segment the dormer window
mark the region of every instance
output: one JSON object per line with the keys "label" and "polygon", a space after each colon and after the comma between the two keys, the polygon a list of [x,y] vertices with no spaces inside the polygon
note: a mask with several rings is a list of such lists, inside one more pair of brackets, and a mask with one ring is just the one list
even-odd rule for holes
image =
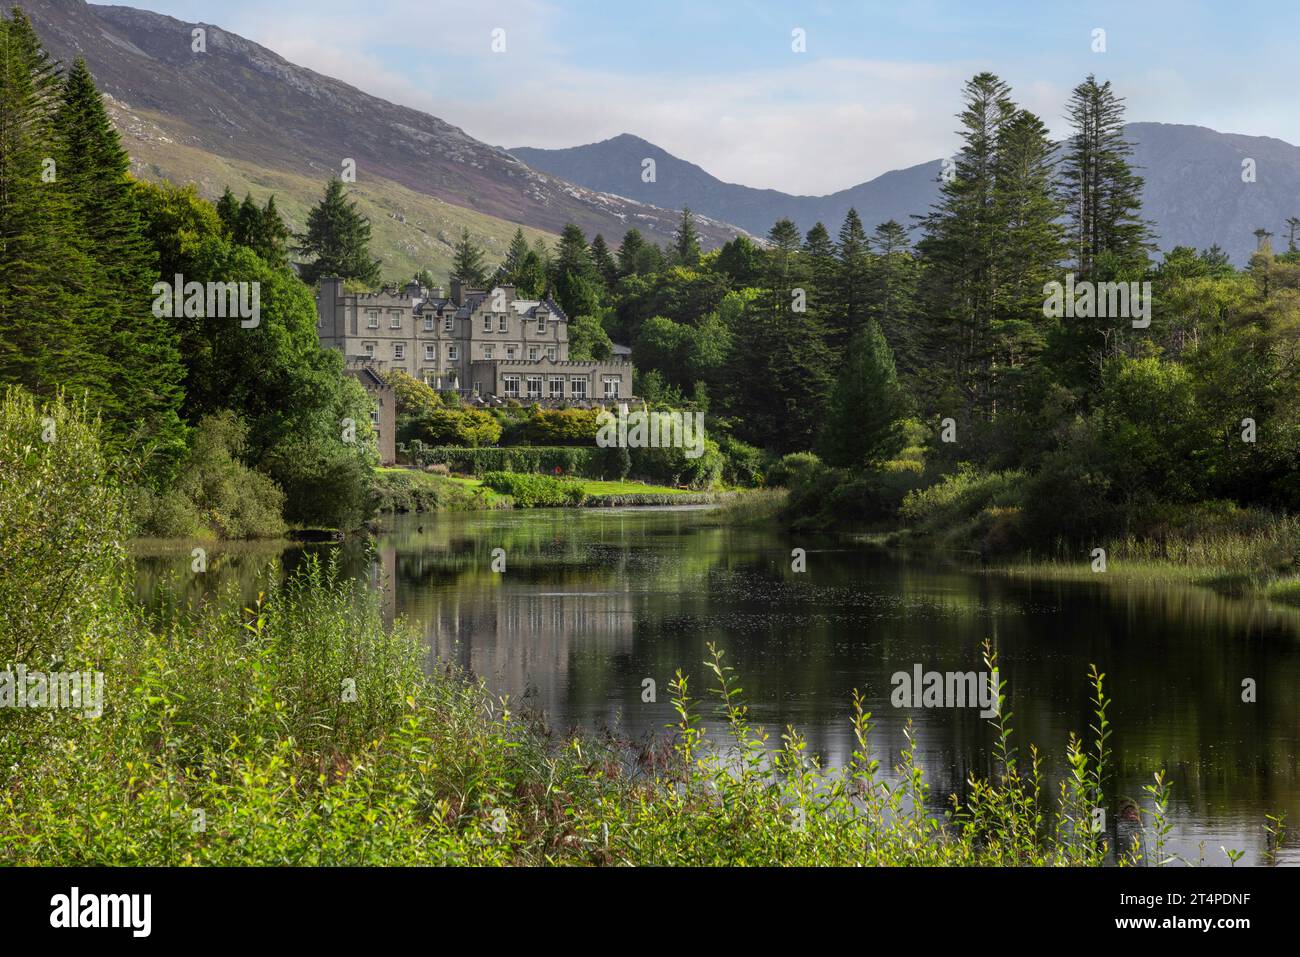
{"label": "dormer window", "polygon": [[544,335],[547,330],[547,318],[545,313],[539,313],[537,317],[537,334]]}
{"label": "dormer window", "polygon": [[451,313],[444,317],[444,323],[443,328],[445,332],[453,332],[453,321],[454,317]]}
{"label": "dormer window", "polygon": [[434,331],[434,318],[431,314],[424,317],[424,331]]}

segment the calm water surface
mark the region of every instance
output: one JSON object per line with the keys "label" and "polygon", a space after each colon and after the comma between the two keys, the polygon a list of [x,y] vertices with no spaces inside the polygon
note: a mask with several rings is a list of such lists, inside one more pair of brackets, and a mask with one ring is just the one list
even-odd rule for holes
{"label": "calm water surface", "polygon": [[[873,755],[892,766],[912,720],[937,811],[971,772],[988,772],[993,731],[974,709],[892,708],[890,676],[918,664],[935,671],[981,670],[981,643],[989,638],[998,649],[1019,745],[1038,744],[1055,793],[1069,732],[1089,733],[1089,662],[1106,671],[1118,795],[1139,799],[1153,772],[1164,767],[1173,786],[1174,850],[1195,861],[1226,864],[1220,845],[1246,850],[1246,862],[1259,859],[1265,813],[1286,812],[1292,833],[1300,829],[1300,615],[1266,603],[1227,599],[1193,587],[1122,583],[1113,569],[1108,584],[1029,582],[960,571],[839,540],[789,536],[771,528],[711,528],[706,509],[617,509],[456,513],[395,517],[372,545],[350,544],[340,549],[348,570],[382,590],[385,615],[406,617],[426,635],[432,660],[451,659],[483,677],[493,689],[540,710],[557,729],[609,727],[636,739],[658,732],[673,720],[667,685],[678,667],[690,674],[694,697],[705,694],[707,645],[715,642],[735,668],[754,716],[777,740],[786,724],[797,727],[826,762],[841,763],[851,748],[851,691],[860,688],[874,714]],[[292,569],[304,552],[254,552],[213,556],[200,589],[235,581],[250,596],[272,558]],[[150,602],[161,579],[188,570],[187,555],[138,558],[139,595]],[[807,550],[807,572],[791,572],[790,553],[795,545]],[[1258,683],[1258,703],[1241,702],[1241,681],[1249,676]],[[489,571],[495,547],[508,553],[504,576]],[[658,703],[641,702],[644,678],[657,681]],[[1300,864],[1300,849],[1282,852],[1281,863]]]}

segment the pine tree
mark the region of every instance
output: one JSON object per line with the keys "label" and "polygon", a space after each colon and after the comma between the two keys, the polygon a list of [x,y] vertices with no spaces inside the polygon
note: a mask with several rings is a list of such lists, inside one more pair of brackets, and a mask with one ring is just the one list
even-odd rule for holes
{"label": "pine tree", "polygon": [[351,279],[370,285],[378,284],[380,277],[380,261],[370,259],[369,252],[371,228],[369,221],[357,211],[356,202],[348,200],[341,181],[336,176],[328,182],[321,202],[308,214],[306,231],[300,239],[298,251],[315,259],[302,267],[302,279],[312,286],[323,276]]}
{"label": "pine tree", "polygon": [[922,220],[925,234],[918,247],[928,264],[923,292],[926,318],[924,362],[932,369],[927,390],[931,406],[966,422],[990,420],[993,411],[992,372],[995,354],[993,327],[999,292],[1003,208],[996,202],[995,183],[998,139],[1002,129],[1017,114],[1006,83],[986,71],[973,77],[964,88],[965,107],[961,115],[963,145],[956,158],[952,177],[941,177],[940,200]]}
{"label": "pine tree", "polygon": [[17,9],[9,21],[0,16],[0,380],[21,385],[46,396],[62,385],[78,391],[101,379],[94,354],[82,365],[85,339],[80,315],[89,298],[90,268],[76,236],[70,206],[58,174],[52,110],[58,99],[62,79],[57,64],[46,55],[28,18]]}
{"label": "pine tree", "polygon": [[912,252],[906,227],[893,219],[877,226],[869,241],[871,253],[868,263],[867,303],[866,310],[870,320],[878,324],[903,375],[908,378],[920,371],[920,340],[916,302],[917,291],[920,275],[920,263]]}
{"label": "pine tree", "polygon": [[216,204],[216,210],[223,226],[224,235],[228,237],[232,236],[236,227],[239,210],[239,203],[229,186],[226,186],[222,195]]}
{"label": "pine tree", "polygon": [[556,301],[565,314],[572,318],[582,315],[595,315],[600,303],[600,282],[583,233],[577,225],[569,223],[563,229],[550,265],[550,287]]}
{"label": "pine tree", "polygon": [[1002,232],[996,245],[998,279],[991,332],[994,352],[993,399],[1004,412],[1021,405],[1021,385],[1045,346],[1056,321],[1045,318],[1042,306],[1044,285],[1057,278],[1066,255],[1065,230],[1061,224],[1064,208],[1055,191],[1055,147],[1043,122],[1034,114],[1022,110],[1003,126],[998,135],[994,194],[997,221]]}
{"label": "pine tree", "polygon": [[449,276],[453,280],[460,280],[467,288],[484,289],[487,284],[487,272],[484,262],[484,251],[472,238],[467,228],[462,230],[461,236],[453,248],[453,259]]}
{"label": "pine tree", "polygon": [[591,254],[592,260],[606,290],[612,290],[618,278],[618,267],[602,234],[597,234],[594,238],[591,245]]}
{"label": "pine tree", "polygon": [[255,251],[268,263],[278,268],[288,266],[288,244],[292,234],[278,212],[274,194],[268,198],[266,204],[260,212],[256,242],[254,246]]}
{"label": "pine tree", "polygon": [[817,449],[824,461],[835,466],[853,469],[876,466],[897,454],[903,446],[904,438],[901,423],[907,409],[906,397],[897,380],[894,359],[880,327],[870,320],[865,329],[855,337],[838,380],[828,402],[824,425],[818,439]]}
{"label": "pine tree", "polygon": [[869,247],[865,230],[856,209],[851,207],[847,213],[839,231],[837,247],[838,266],[836,279],[838,304],[833,332],[841,348],[846,345],[853,334],[864,326],[867,316]]}
{"label": "pine tree", "polygon": [[180,418],[183,374],[179,354],[178,333],[169,319],[154,314],[152,285],[158,280],[157,253],[147,238],[128,174],[129,161],[84,61],[78,58],[67,75],[55,122],[60,142],[60,181],[69,199],[86,255],[94,262],[93,286],[100,291],[87,315],[95,325],[87,331],[85,359],[102,358],[109,373],[97,396],[119,449],[146,449],[158,459],[151,465],[157,475],[166,475],[178,462],[184,450],[184,428]]}
{"label": "pine tree", "polygon": [[683,207],[680,220],[674,238],[673,250],[676,264],[692,268],[698,265],[701,253],[698,232],[694,223],[694,218],[689,207]]}
{"label": "pine tree", "polygon": [[1073,131],[1067,143],[1060,171],[1070,220],[1070,238],[1078,280],[1106,280],[1127,272],[1145,269],[1151,238],[1150,226],[1140,218],[1143,179],[1130,168],[1131,145],[1123,138],[1124,111],[1123,100],[1115,95],[1109,81],[1099,84],[1092,74],[1072,92],[1067,110]]}
{"label": "pine tree", "polygon": [[620,244],[617,255],[620,277],[639,273],[639,257],[644,249],[646,244],[638,229],[632,228],[626,232]]}

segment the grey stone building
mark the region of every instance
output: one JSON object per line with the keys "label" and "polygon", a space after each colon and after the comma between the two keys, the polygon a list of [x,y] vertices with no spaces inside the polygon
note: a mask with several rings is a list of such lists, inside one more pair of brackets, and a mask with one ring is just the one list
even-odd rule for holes
{"label": "grey stone building", "polygon": [[395,463],[395,392],[383,377],[383,365],[377,360],[359,358],[347,358],[344,373],[357,379],[376,404],[371,413],[371,424],[376,436],[380,464],[387,466]]}
{"label": "grey stone building", "polygon": [[568,359],[568,317],[551,301],[519,298],[513,285],[487,290],[467,289],[454,280],[448,297],[441,288],[426,289],[415,283],[370,293],[345,293],[340,279],[322,278],[317,293],[318,331],[323,345],[341,350],[349,364],[365,360],[377,361],[382,369],[399,369],[441,391],[455,391],[474,405],[499,405],[513,399],[525,404],[594,406],[612,404],[632,397],[632,366],[626,353],[598,363]]}

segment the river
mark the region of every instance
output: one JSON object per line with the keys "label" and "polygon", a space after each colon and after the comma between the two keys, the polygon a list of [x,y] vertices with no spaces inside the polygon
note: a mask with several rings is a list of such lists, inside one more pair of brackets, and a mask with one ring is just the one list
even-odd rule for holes
{"label": "river", "polygon": [[[667,686],[678,667],[690,675],[693,696],[703,697],[709,685],[703,664],[710,642],[725,650],[756,722],[767,726],[775,743],[786,725],[794,725],[826,763],[840,763],[853,745],[849,723],[852,689],[861,689],[873,714],[872,755],[892,766],[911,719],[938,813],[971,772],[988,772],[994,731],[974,707],[893,707],[891,677],[902,671],[981,671],[981,644],[988,638],[998,651],[1021,753],[1038,744],[1053,788],[1063,775],[1068,734],[1090,735],[1089,663],[1104,670],[1113,728],[1114,794],[1147,803],[1142,788],[1163,767],[1172,785],[1173,850],[1196,862],[1227,864],[1221,845],[1245,851],[1244,864],[1261,859],[1265,814],[1285,812],[1293,834],[1300,825],[1300,698],[1300,614],[1264,602],[1230,599],[1191,586],[1125,583],[1119,570],[1103,582],[1030,581],[962,570],[937,561],[909,559],[850,540],[787,534],[775,528],[716,528],[707,509],[528,510],[407,515],[387,520],[373,545],[310,546],[317,553],[340,547],[347,569],[381,589],[385,615],[406,617],[427,637],[431,659],[452,659],[485,679],[492,689],[543,713],[553,728],[611,729],[636,740],[660,731],[674,719]],[[189,554],[137,557],[138,595],[151,602],[162,577],[177,575],[197,594],[235,582],[249,596],[273,557],[290,570],[305,552],[294,547],[281,553],[255,549],[213,554],[206,576],[188,576]],[[1300,840],[1279,854],[1280,863],[1300,864]],[[1242,681],[1256,682],[1257,701],[1242,702]],[[792,570],[793,548],[806,551],[806,571]],[[504,549],[505,572],[492,571],[494,549]],[[654,681],[656,701],[646,702],[646,679]]]}

